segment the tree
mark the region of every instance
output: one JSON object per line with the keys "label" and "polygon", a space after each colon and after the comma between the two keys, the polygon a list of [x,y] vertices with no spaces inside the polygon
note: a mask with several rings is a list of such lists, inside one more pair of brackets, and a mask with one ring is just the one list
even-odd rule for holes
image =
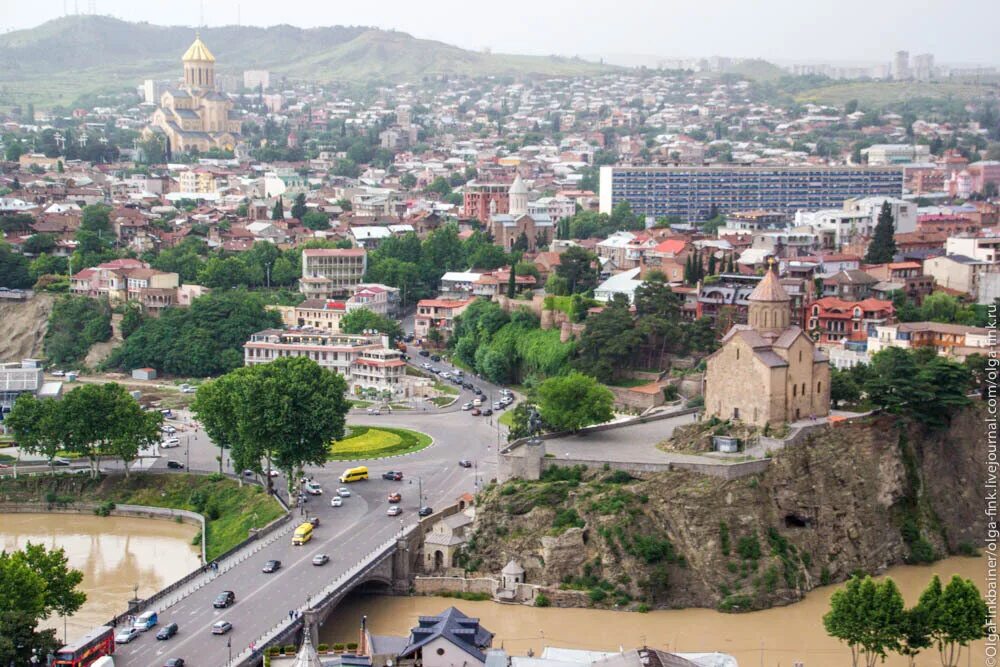
{"label": "tree", "polygon": [[304,193],[299,193],[295,198],[291,210],[291,217],[302,221],[306,213],[306,198]]}
{"label": "tree", "polygon": [[311,210],[304,213],[303,217],[300,219],[305,227],[312,230],[325,230],[330,228],[329,216],[323,212],[318,210]]}
{"label": "tree", "polygon": [[[220,475],[223,471],[223,451],[232,447],[238,434],[237,407],[236,402],[239,396],[239,373],[232,372],[199,386],[191,407],[210,438],[220,449],[218,460]],[[258,471],[262,454],[259,453],[256,457],[247,457],[251,461],[241,461],[239,468],[244,469],[249,462],[251,469]]]}
{"label": "tree", "polygon": [[400,185],[404,188],[408,189],[412,189],[417,183],[417,179],[413,174],[408,172],[404,174],[400,177]]}
{"label": "tree", "polygon": [[20,394],[4,421],[5,426],[14,433],[22,451],[30,453],[43,455],[50,464],[63,446],[63,427],[61,421],[63,414],[58,403],[49,399],[38,399],[29,392]]}
{"label": "tree", "polygon": [[272,207],[271,219],[276,221],[285,219],[284,218],[283,201],[281,197],[279,196],[273,208]]}
{"label": "tree", "polygon": [[574,246],[569,248],[560,255],[560,263],[556,268],[556,274],[567,282],[569,293],[583,293],[594,289],[598,283],[598,274],[594,264],[596,257],[584,248]]}
{"label": "tree", "polygon": [[515,298],[516,294],[516,262],[512,262],[510,267],[507,288],[507,297],[511,299]]}
{"label": "tree", "polygon": [[871,264],[881,264],[891,262],[896,253],[896,246],[894,238],[894,219],[889,201],[885,201],[882,206],[872,238],[865,257],[865,262]]}
{"label": "tree", "polygon": [[644,221],[638,216],[634,214],[628,201],[622,200],[613,207],[610,217],[610,223],[612,228],[616,231],[627,230],[636,231],[644,228]]}
{"label": "tree", "polygon": [[83,572],[69,567],[64,548],[55,548],[49,551],[44,545],[28,542],[22,552],[24,560],[32,571],[38,574],[45,581],[44,604],[45,618],[53,612],[62,617],[69,616],[77,612],[88,598],[83,591],[77,590],[83,579]]}
{"label": "tree", "polygon": [[641,335],[636,329],[634,319],[629,310],[628,299],[621,295],[616,295],[602,311],[587,318],[587,325],[580,338],[576,363],[578,368],[604,382],[611,382],[621,371],[631,367],[641,341]]}
{"label": "tree", "polygon": [[451,186],[445,178],[441,176],[437,176],[433,181],[425,190],[429,193],[437,193],[442,199],[448,195],[451,194],[452,190]]}
{"label": "tree", "polygon": [[8,244],[0,241],[0,287],[5,287],[13,289],[28,289],[34,284],[29,271],[29,261],[24,255],[14,252]]}
{"label": "tree", "polygon": [[823,618],[824,627],[829,635],[847,643],[850,648],[854,667],[858,667],[859,658],[863,658],[865,667],[873,667],[880,658],[884,660],[888,651],[896,651],[903,628],[904,608],[902,597],[892,578],[876,583],[869,575],[863,578],[854,576],[831,596],[831,609]]}
{"label": "tree", "polygon": [[986,621],[989,610],[978,589],[972,581],[955,575],[943,590],[938,576],[935,574],[928,586],[921,595],[917,607],[925,616],[931,642],[937,647],[941,660],[942,667],[957,667],[962,648],[968,646],[970,642],[986,637],[987,630]]}
{"label": "tree", "polygon": [[922,650],[931,646],[930,630],[926,611],[919,606],[906,610],[904,613],[899,646],[896,651],[907,657],[909,667],[914,667],[916,657]]}
{"label": "tree", "polygon": [[575,371],[563,376],[549,378],[538,386],[539,411],[542,418],[551,428],[558,431],[566,430],[575,432],[588,425],[609,421],[613,416],[614,397],[610,390],[598,383],[594,378]]}
{"label": "tree", "polygon": [[140,328],[144,320],[142,309],[138,304],[131,302],[125,306],[125,311],[119,326],[121,333],[123,339],[127,339],[130,335]]}
{"label": "tree", "polygon": [[33,570],[21,551],[9,552],[0,550],[0,664],[9,665],[27,666],[31,655],[45,656],[58,648],[54,630],[37,631],[38,622],[47,616],[46,580],[42,574]]}
{"label": "tree", "polygon": [[374,330],[386,335],[393,341],[402,339],[403,333],[399,323],[392,319],[377,313],[367,308],[358,308],[352,310],[342,317],[340,321],[340,329],[343,333],[352,334],[359,334],[367,330]]}
{"label": "tree", "polygon": [[23,242],[22,247],[22,252],[32,255],[37,255],[50,252],[56,247],[56,240],[54,236],[50,234],[34,234]]}
{"label": "tree", "polygon": [[837,368],[831,368],[830,387],[830,395],[831,401],[834,407],[838,407],[843,403],[854,403],[861,399],[861,390],[850,372],[841,370]]}

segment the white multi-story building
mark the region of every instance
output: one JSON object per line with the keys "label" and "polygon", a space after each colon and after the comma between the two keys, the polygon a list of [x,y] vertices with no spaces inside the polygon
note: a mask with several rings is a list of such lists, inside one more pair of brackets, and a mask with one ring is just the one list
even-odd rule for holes
{"label": "white multi-story building", "polygon": [[352,248],[348,249],[306,249],[302,251],[302,276],[300,280],[300,290],[308,298],[318,298],[325,299],[351,294],[362,280],[367,267],[367,254],[364,248]]}
{"label": "white multi-story building", "polygon": [[881,196],[846,199],[843,207],[845,211],[866,214],[871,220],[871,228],[874,229],[884,203],[888,202],[893,218],[896,233],[905,233],[917,231],[917,207],[914,203],[896,198]]}
{"label": "white multi-story building", "polygon": [[861,150],[861,154],[867,156],[867,162],[869,166],[884,166],[915,163],[925,163],[931,161],[930,149],[928,145],[912,144],[877,144]]}
{"label": "white multi-story building", "polygon": [[281,357],[307,357],[326,369],[336,372],[344,377],[350,387],[358,386],[366,388],[393,389],[402,387],[406,364],[398,350],[390,349],[388,338],[378,335],[352,335],[308,327],[295,327],[288,329],[269,329],[254,333],[244,345],[245,366],[267,363]]}

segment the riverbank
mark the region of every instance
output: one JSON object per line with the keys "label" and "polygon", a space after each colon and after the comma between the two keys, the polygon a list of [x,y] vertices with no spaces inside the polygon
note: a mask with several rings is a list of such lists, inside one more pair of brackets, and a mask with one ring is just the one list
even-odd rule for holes
{"label": "riverbank", "polygon": [[[829,609],[830,595],[842,585],[817,587],[792,605],[741,614],[729,614],[709,609],[660,610],[644,613],[589,609],[541,608],[436,597],[349,596],[320,630],[320,641],[330,644],[357,641],[359,620],[365,615],[370,632],[381,635],[407,635],[420,615],[435,615],[452,605],[480,620],[482,626],[496,634],[492,645],[502,646],[515,655],[525,655],[530,648],[538,656],[546,646],[608,651],[646,646],[670,651],[687,652],[720,651],[734,656],[742,666],[786,667],[800,661],[807,667],[841,667],[852,664],[848,647],[827,636],[821,618]],[[927,566],[895,566],[881,575],[893,577],[909,606],[915,603],[935,572],[945,581],[955,574],[971,579],[985,592],[986,562],[984,558],[951,557]],[[974,643],[969,661],[964,649],[960,664],[983,667],[984,642]],[[940,663],[935,649],[928,649],[916,658],[915,667],[938,667]],[[883,663],[887,667],[907,667],[907,661],[893,654]]]}
{"label": "riverbank", "polygon": [[[182,474],[148,474],[136,473],[127,478],[120,476],[104,476],[94,479],[84,475],[42,476],[0,479],[0,502],[24,504],[46,508],[63,508],[92,503],[111,509],[111,504],[142,505],[195,512],[204,516],[206,524],[205,546],[206,558],[210,561],[231,549],[247,538],[251,528],[261,528],[284,514],[284,509],[259,486],[245,484],[241,487],[236,481],[225,477]],[[200,544],[200,532],[191,539],[194,544]]]}

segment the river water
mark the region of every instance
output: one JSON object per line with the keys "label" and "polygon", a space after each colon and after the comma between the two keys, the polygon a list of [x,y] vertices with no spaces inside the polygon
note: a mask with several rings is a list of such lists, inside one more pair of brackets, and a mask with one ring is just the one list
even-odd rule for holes
{"label": "river water", "polygon": [[[39,514],[0,514],[0,549],[10,551],[21,548],[28,542],[64,548],[70,565],[83,572],[82,588],[87,594],[87,601],[78,613],[67,619],[66,627],[71,640],[111,618],[114,614],[125,610],[138,583],[138,597],[143,598],[179,579],[200,566],[200,547],[192,546],[191,541],[198,530],[196,526],[165,520],[77,515]],[[46,627],[56,628],[59,638],[63,638],[63,620],[53,616],[42,624]]]}
{"label": "river water", "polygon": [[[718,651],[733,654],[742,667],[792,667],[796,661],[807,667],[845,667],[851,663],[848,649],[826,636],[821,620],[836,585],[815,590],[795,605],[745,614],[723,614],[707,609],[656,611],[645,614],[599,610],[540,608],[428,597],[351,596],[340,605],[320,632],[323,643],[357,641],[360,618],[365,615],[374,634],[406,635],[420,615],[433,615],[454,604],[468,615],[480,618],[483,626],[496,634],[494,644],[521,656],[531,648],[538,655],[545,646],[553,646],[612,651],[644,645],[673,651],[700,652]],[[65,549],[71,566],[83,570],[88,602],[67,624],[72,639],[124,609],[136,583],[143,598],[185,575],[199,565],[198,550],[189,543],[197,530],[194,526],[159,520],[79,515],[0,514],[0,549],[14,550],[29,541]],[[908,604],[914,604],[934,572],[946,580],[954,574],[969,578],[985,591],[985,560],[955,557],[927,566],[903,566],[890,569],[885,575],[894,577]],[[971,652],[963,652],[961,666],[983,667],[983,642],[976,644]],[[940,664],[933,649],[918,656],[917,667],[935,667]],[[890,667],[906,667],[906,661],[893,655],[884,663]],[[62,619],[52,618],[46,624],[62,633]]]}
{"label": "river water", "polygon": [[[479,617],[483,626],[496,634],[493,645],[522,656],[530,648],[538,655],[545,646],[614,651],[643,645],[678,652],[724,652],[735,656],[741,667],[791,667],[798,661],[806,667],[850,667],[850,650],[826,635],[821,618],[829,610],[829,598],[837,586],[828,586],[810,592],[804,600],[789,606],[743,614],[725,614],[705,609],[655,611],[645,614],[601,610],[540,608],[427,597],[351,596],[340,605],[320,632],[321,641],[331,643],[357,641],[360,618],[366,614],[372,634],[406,635],[420,615],[435,615],[453,604],[469,616]],[[914,604],[934,573],[946,580],[954,574],[973,580],[985,591],[985,559],[953,557],[928,566],[904,566],[892,568],[885,574],[896,581],[908,605]],[[971,652],[963,650],[960,666],[983,667],[984,642],[978,642]],[[917,656],[917,667],[938,667],[940,663],[935,649]],[[883,664],[893,667],[906,667],[906,660],[893,655]]]}

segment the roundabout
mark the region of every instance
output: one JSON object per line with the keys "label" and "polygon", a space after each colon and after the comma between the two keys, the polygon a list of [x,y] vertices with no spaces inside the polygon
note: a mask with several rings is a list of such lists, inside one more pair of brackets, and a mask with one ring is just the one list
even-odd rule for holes
{"label": "roundabout", "polygon": [[403,428],[363,425],[349,425],[344,439],[331,443],[329,460],[336,461],[370,460],[405,455],[422,450],[433,444],[434,440],[427,434]]}

